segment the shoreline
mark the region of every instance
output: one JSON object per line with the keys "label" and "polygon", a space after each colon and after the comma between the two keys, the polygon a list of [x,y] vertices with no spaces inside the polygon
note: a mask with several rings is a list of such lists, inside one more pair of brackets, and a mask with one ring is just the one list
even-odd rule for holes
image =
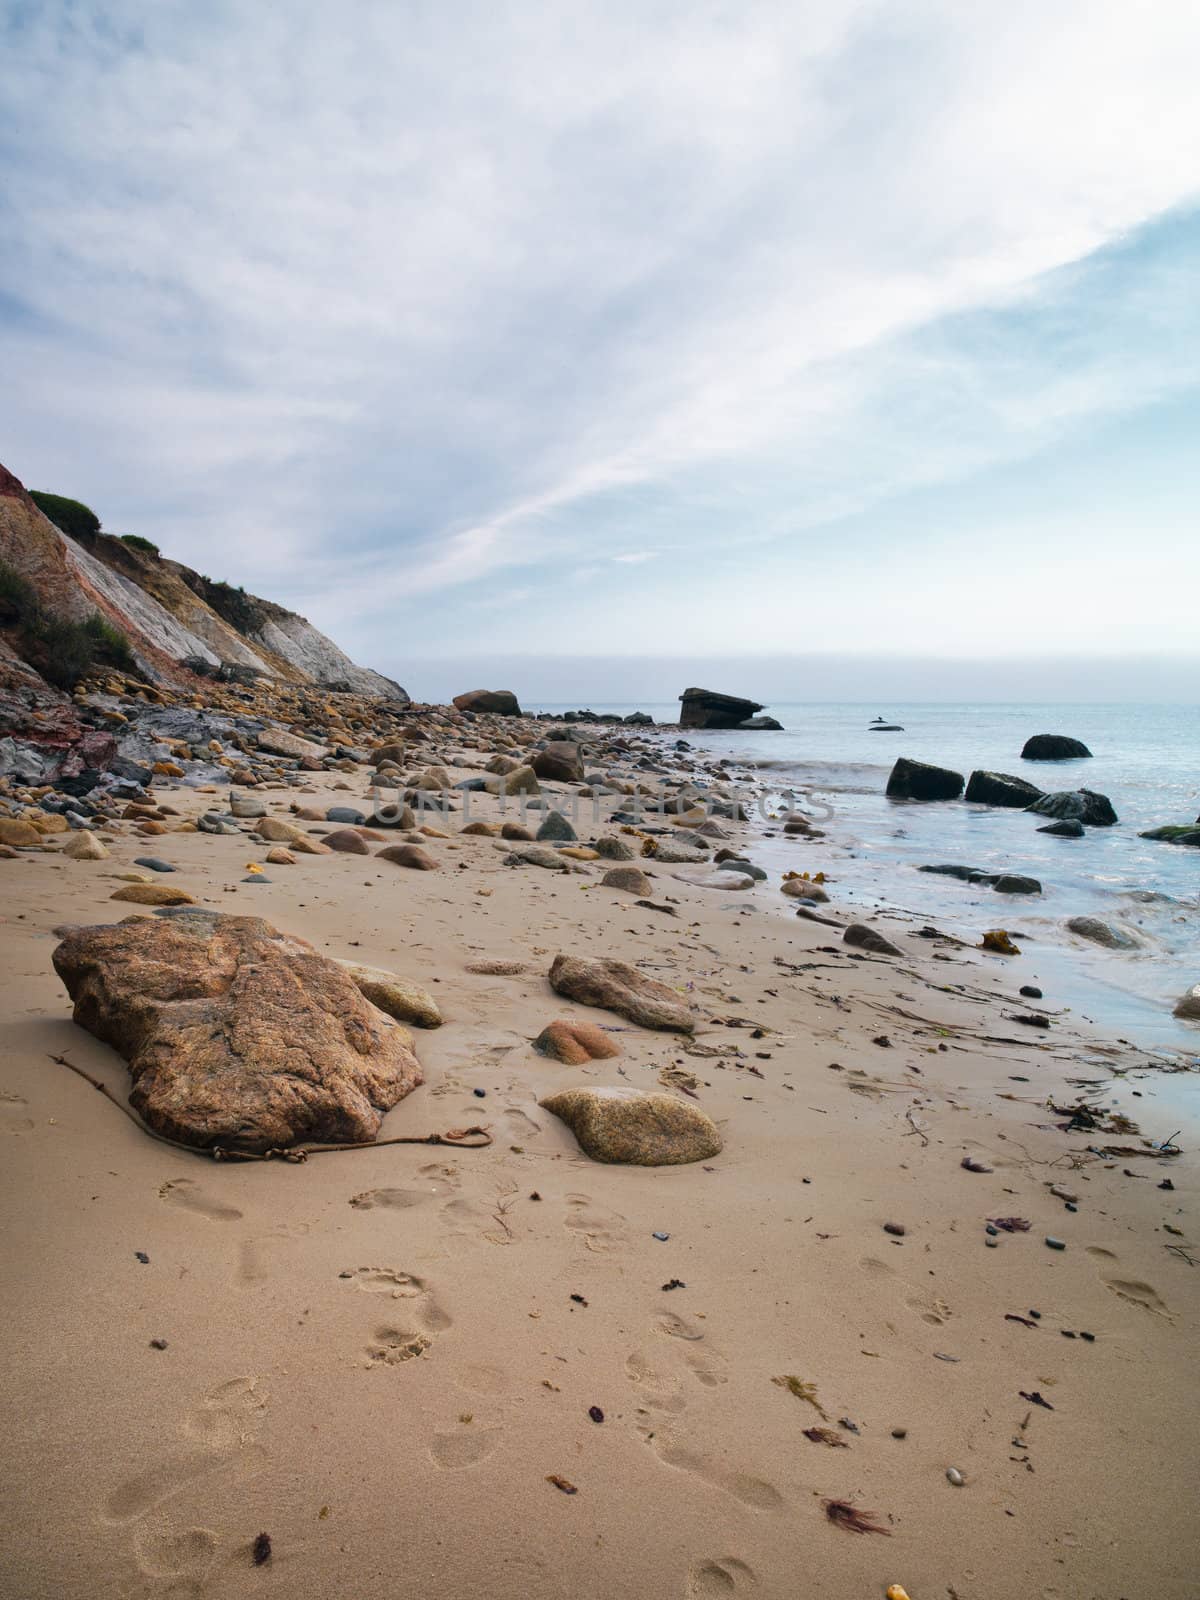
{"label": "shoreline", "polygon": [[[1189,1380],[1198,1288],[1186,1253],[1195,1156],[1156,1157],[1133,1135],[1062,1131],[1046,1108],[1090,1093],[1165,1139],[1170,1096],[1135,1051],[1058,1015],[1047,1035],[1010,1020],[1021,1001],[1004,962],[870,918],[905,951],[900,961],[849,950],[833,928],[788,915],[776,874],[744,893],[699,888],[643,857],[666,916],[599,885],[604,860],[567,873],[507,864],[491,837],[424,838],[439,870],[408,873],[366,856],[305,856],[244,883],[265,844],[184,830],[173,820],[151,845],[123,822],[96,863],[41,850],[4,863],[4,1129],[10,1362],[20,1375],[4,1454],[13,1494],[4,1591],[24,1596],[242,1595],[256,1533],[269,1531],[274,1554],[253,1580],[276,1594],[389,1596],[408,1583],[441,1597],[793,1594],[801,1571],[836,1600],[903,1583],[911,1594],[1191,1596],[1195,1555],[1179,1537],[1200,1426],[1178,1400]],[[147,847],[176,863],[174,881],[217,910],[262,916],[326,954],[396,971],[436,993],[445,1024],[414,1035],[426,1082],[385,1116],[380,1138],[489,1121],[496,1143],[484,1152],[368,1148],[303,1163],[232,1166],[157,1146],[49,1055],[62,1053],[124,1095],[129,1077],[116,1054],[76,1027],[48,959],[59,924],[119,919],[109,895]],[[713,1162],[669,1169],[591,1162],[538,1100],[563,1083],[625,1083],[677,1093],[683,1081],[721,1128],[726,1148]],[[618,956],[686,992],[699,1017],[694,1042],[628,1027],[552,994],[545,976],[557,951]],[[486,719],[433,733],[409,762],[475,778],[501,738],[523,751],[547,724]],[[621,1056],[570,1069],[533,1053],[528,1040],[558,1016],[613,1025]],[[362,764],[257,792],[270,814],[365,802]],[[827,1521],[824,1496],[873,1510],[889,1537],[851,1537]],[[154,792],[189,820],[215,798],[160,777]],[[644,777],[642,729],[608,765]],[[1029,1233],[986,1235],[987,1216],[1029,1218]],[[420,1358],[392,1362],[393,1337],[420,1331]],[[469,973],[478,959],[521,960],[513,977]],[[1097,1055],[1132,1073],[1089,1089]],[[815,1387],[815,1406],[773,1382],[788,1373]],[[820,1410],[845,1449],[809,1441]],[[822,845],[796,842],[795,868],[821,865]],[[824,912],[851,921],[833,883]],[[579,1488],[569,1499],[545,1481],[555,1473]],[[721,820],[735,848],[752,830]],[[1050,1184],[1080,1195],[1069,1214]],[[1090,1156],[1112,1142],[1141,1154]]]}

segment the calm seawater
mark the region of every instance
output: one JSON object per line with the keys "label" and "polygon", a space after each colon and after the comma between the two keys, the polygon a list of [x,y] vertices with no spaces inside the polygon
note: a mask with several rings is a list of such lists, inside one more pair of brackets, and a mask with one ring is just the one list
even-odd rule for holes
{"label": "calm seawater", "polygon": [[[1064,1004],[1144,1048],[1200,1057],[1200,1026],[1172,1018],[1173,1003],[1200,978],[1200,850],[1138,838],[1139,831],[1167,823],[1192,823],[1200,814],[1200,705],[773,704],[768,711],[786,726],[784,733],[687,732],[691,745],[747,768],[753,781],[772,787],[804,789],[833,813],[823,822],[829,841],[802,847],[763,838],[754,854],[773,873],[798,864],[830,872],[833,905],[897,912],[975,940],[985,927],[1007,927],[1024,951],[1011,967],[1014,981],[1041,983],[1049,1004]],[[1121,820],[1114,828],[1089,829],[1082,840],[1057,839],[1036,831],[1047,819],[1013,811],[955,803],[917,804],[889,802],[883,794],[891,764],[901,754],[969,774],[976,766],[1024,777],[1047,791],[1087,787],[1109,796]],[[920,864],[951,862],[1032,875],[1044,885],[1040,898],[1011,897],[917,871]],[[1028,736],[1048,731],[1082,739],[1093,759],[1059,763],[1023,762],[1019,753]],[[1069,933],[1066,920],[1081,915],[1098,917],[1138,938],[1133,952],[1101,950]],[[679,705],[595,706],[598,711],[645,711],[660,721],[677,719]],[[870,733],[866,724],[877,714],[903,725],[904,733]]]}

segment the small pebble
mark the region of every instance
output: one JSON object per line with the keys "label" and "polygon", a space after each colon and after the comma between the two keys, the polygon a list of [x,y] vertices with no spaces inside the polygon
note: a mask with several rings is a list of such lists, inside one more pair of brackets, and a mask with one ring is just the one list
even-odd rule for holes
{"label": "small pebble", "polygon": [[1020,995],[1028,998],[1039,999],[1043,998],[1043,991],[1038,987],[1031,985],[1022,985],[1019,991]]}
{"label": "small pebble", "polygon": [[1040,1319],[1041,1315],[1040,1311],[1031,1309],[1029,1311],[1029,1316],[1034,1319]]}
{"label": "small pebble", "polygon": [[958,1468],[952,1467],[946,1470],[946,1479],[953,1485],[957,1487],[964,1486],[965,1482],[964,1474]]}
{"label": "small pebble", "polygon": [[1053,1236],[1046,1236],[1045,1243],[1050,1249],[1061,1251],[1066,1249],[1066,1242]]}
{"label": "small pebble", "polygon": [[593,1423],[600,1424],[604,1422],[604,1413],[600,1407],[594,1405],[589,1407],[588,1414]]}
{"label": "small pebble", "polygon": [[989,1236],[997,1237],[999,1233],[999,1229],[989,1223],[984,1230]]}
{"label": "small pebble", "polygon": [[890,1222],[883,1224],[883,1231],[888,1234],[897,1237],[904,1237],[906,1234],[906,1225]]}
{"label": "small pebble", "polygon": [[1064,1338],[1075,1339],[1077,1334],[1074,1331],[1065,1329],[1060,1329],[1060,1333]]}
{"label": "small pebble", "polygon": [[168,1342],[164,1339],[158,1338],[154,1338],[149,1341],[150,1347],[157,1350],[165,1350],[168,1346]]}
{"label": "small pebble", "polygon": [[665,1242],[669,1239],[670,1235],[665,1232],[654,1232],[651,1237],[660,1242]]}
{"label": "small pebble", "polygon": [[141,1264],[149,1264],[150,1259],[147,1253],[140,1251],[135,1251],[135,1257]]}
{"label": "small pebble", "polygon": [[990,1248],[998,1248],[999,1239],[995,1237],[985,1237],[985,1245]]}
{"label": "small pebble", "polygon": [[1072,1213],[1078,1213],[1078,1205],[1072,1202],[1065,1202],[1065,1211]]}
{"label": "small pebble", "polygon": [[896,1439],[901,1440],[907,1438],[907,1429],[903,1428],[896,1428],[891,1431],[891,1436]]}
{"label": "small pebble", "polygon": [[473,1091],[474,1097],[484,1098],[487,1092],[481,1088],[475,1088]]}
{"label": "small pebble", "polygon": [[1081,1331],[1079,1337],[1085,1341],[1090,1343],[1095,1341],[1096,1336],[1091,1332]]}

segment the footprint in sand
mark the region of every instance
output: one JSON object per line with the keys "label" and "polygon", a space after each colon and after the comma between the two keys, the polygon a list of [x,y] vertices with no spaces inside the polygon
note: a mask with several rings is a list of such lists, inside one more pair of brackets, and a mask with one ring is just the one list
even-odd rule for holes
{"label": "footprint in sand", "polygon": [[747,1564],[734,1557],[725,1556],[718,1559],[707,1560],[696,1563],[689,1573],[686,1595],[697,1600],[705,1600],[746,1591],[757,1584],[756,1574]]}
{"label": "footprint in sand", "polygon": [[772,1484],[751,1474],[722,1468],[699,1453],[675,1442],[667,1437],[656,1434],[653,1438],[647,1437],[647,1441],[660,1461],[676,1470],[688,1472],[731,1495],[752,1510],[765,1512],[782,1510],[786,1502]]}
{"label": "footprint in sand", "polygon": [[0,1095],[0,1131],[11,1134],[22,1134],[32,1131],[35,1125],[33,1118],[28,1115],[29,1105],[21,1096],[6,1093]]}
{"label": "footprint in sand", "polygon": [[198,1443],[196,1449],[173,1456],[119,1483],[103,1501],[102,1516],[110,1523],[132,1522],[195,1482],[218,1475],[237,1482],[255,1476],[265,1466],[266,1452],[254,1439],[255,1423],[267,1403],[254,1378],[238,1377],[211,1389],[198,1406],[183,1419],[182,1433]]}
{"label": "footprint in sand", "polygon": [[457,1385],[475,1393],[492,1396],[504,1394],[509,1388],[508,1376],[503,1368],[482,1363],[468,1363],[459,1368],[454,1380]]}
{"label": "footprint in sand", "polygon": [[705,1330],[692,1320],[673,1312],[662,1312],[655,1318],[654,1326],[657,1331],[669,1337],[690,1342],[699,1341],[705,1339]]}
{"label": "footprint in sand", "polygon": [[933,1326],[939,1326],[945,1323],[952,1314],[949,1305],[939,1297],[928,1297],[919,1293],[906,1299],[907,1306],[918,1314],[923,1322]]}
{"label": "footprint in sand", "polygon": [[647,1408],[676,1414],[684,1409],[687,1402],[681,1377],[656,1367],[642,1351],[631,1353],[625,1364],[626,1374],[638,1387],[643,1405]]}
{"label": "footprint in sand", "polygon": [[860,1262],[860,1266],[867,1275],[873,1277],[895,1276],[896,1269],[888,1264],[876,1258],[870,1257],[863,1257]]}
{"label": "footprint in sand", "polygon": [[218,1541],[215,1533],[205,1528],[192,1527],[177,1533],[161,1529],[145,1530],[135,1536],[134,1547],[138,1568],[145,1576],[186,1580],[199,1587],[216,1555]]}
{"label": "footprint in sand", "polygon": [[566,1197],[567,1213],[563,1223],[569,1230],[580,1235],[588,1249],[595,1252],[604,1252],[618,1248],[627,1242],[624,1217],[595,1204],[588,1195],[570,1194]]}
{"label": "footprint in sand", "polygon": [[382,1209],[387,1210],[404,1210],[434,1201],[454,1192],[458,1185],[442,1181],[431,1181],[424,1188],[383,1188],[361,1192],[351,1197],[348,1203],[354,1208],[360,1210]]}
{"label": "footprint in sand", "polygon": [[444,1470],[459,1470],[473,1466],[490,1456],[497,1447],[503,1430],[495,1428],[477,1430],[464,1426],[457,1431],[435,1434],[428,1452],[435,1465]]}
{"label": "footprint in sand", "polygon": [[1108,1288],[1122,1300],[1169,1319],[1172,1313],[1153,1287],[1143,1282],[1132,1280],[1124,1280],[1112,1278],[1102,1280]]}
{"label": "footprint in sand", "polygon": [[379,1325],[373,1331],[371,1341],[365,1348],[365,1366],[394,1366],[420,1356],[431,1347],[435,1335],[451,1326],[452,1320],[436,1301],[424,1279],[392,1268],[380,1267],[362,1267],[349,1275],[356,1288],[368,1293],[383,1294],[406,1303],[403,1320]]}
{"label": "footprint in sand", "polygon": [[214,1221],[237,1221],[244,1215],[240,1210],[209,1194],[191,1179],[182,1177],[162,1183],[159,1189],[159,1197],[170,1204],[198,1214]]}
{"label": "footprint in sand", "polygon": [[366,1347],[366,1365],[394,1366],[418,1357],[428,1350],[432,1342],[428,1336],[416,1329],[385,1325],[375,1328],[371,1342]]}
{"label": "footprint in sand", "polygon": [[528,1138],[538,1134],[542,1131],[539,1123],[518,1107],[509,1107],[503,1113],[509,1136],[513,1138]]}

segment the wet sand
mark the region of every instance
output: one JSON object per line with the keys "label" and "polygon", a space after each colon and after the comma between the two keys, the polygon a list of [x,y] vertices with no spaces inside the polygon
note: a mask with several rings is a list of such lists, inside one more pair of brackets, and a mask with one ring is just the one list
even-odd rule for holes
{"label": "wet sand", "polygon": [[[881,922],[903,959],[856,958],[833,929],[797,918],[773,881],[744,894],[697,889],[644,861],[674,918],[599,886],[599,877],[510,868],[489,838],[430,840],[442,870],[410,873],[366,857],[300,857],[258,886],[240,881],[267,849],[244,838],[120,833],[100,863],[43,852],[0,863],[4,899],[1,1088],[7,1384],[0,1594],[16,1597],[299,1596],[598,1600],[610,1596],[880,1597],[889,1583],[937,1600],[1190,1600],[1198,1588],[1192,1511],[1200,1424],[1192,1403],[1198,1287],[1194,1157],[1094,1156],[1114,1135],[1062,1131],[1044,1102],[1073,1103],[1099,1057],[1136,1068],[1139,1053],[1054,1014],[1048,1033],[1015,1024],[1017,975],[1002,958],[924,941]],[[54,1054],[126,1093],[122,1061],[75,1025],[50,960],[58,924],[116,920],[130,908],[108,898],[147,845],[181,868],[170,880],[217,909],[260,914],[327,953],[402,972],[436,994],[446,1025],[414,1035],[427,1082],[386,1116],[381,1138],[487,1123],[496,1142],[484,1151],[398,1146],[314,1156],[304,1163],[222,1164],[153,1142]],[[556,1087],[583,1083],[689,1087],[723,1131],[725,1151],[710,1163],[657,1170],[594,1164],[537,1101]],[[617,956],[686,991],[701,1014],[694,1044],[561,1001],[545,979],[556,952]],[[571,1069],[534,1054],[529,1042],[550,1019],[572,1016],[617,1026],[621,1057]],[[1159,1077],[1135,1073],[1106,1092],[1155,1139],[1170,1133]],[[265,792],[274,808],[362,801],[317,779],[307,793]],[[874,1512],[880,1534],[846,1532],[826,1517],[828,1497]],[[986,1218],[1012,1215],[1032,1225],[987,1247]],[[525,963],[511,978],[469,973],[486,956]],[[165,788],[159,794],[193,816],[214,798]],[[819,870],[823,845],[796,841],[796,868]],[[255,1570],[251,1545],[265,1531],[273,1553]],[[773,1380],[790,1375],[814,1387],[809,1401]],[[825,1427],[846,1449],[805,1437]],[[1051,1183],[1079,1195],[1069,1213]]]}

